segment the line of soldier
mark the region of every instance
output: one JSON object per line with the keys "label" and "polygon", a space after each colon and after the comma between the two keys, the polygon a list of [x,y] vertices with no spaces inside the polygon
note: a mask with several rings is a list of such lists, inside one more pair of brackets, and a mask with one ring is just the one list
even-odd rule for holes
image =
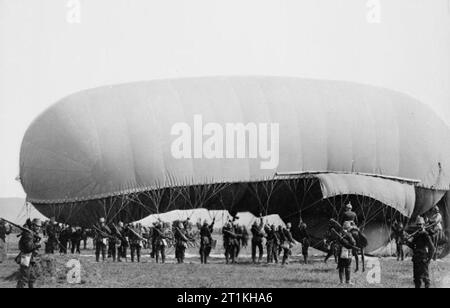
{"label": "line of soldier", "polygon": [[[413,227],[415,231],[411,233],[407,232],[406,227],[399,221],[394,222],[392,226],[393,232],[392,238],[395,239],[397,248],[397,260],[404,260],[404,253],[403,246],[406,245],[412,250],[413,274],[414,286],[419,289],[423,284],[425,288],[429,288],[431,284],[429,273],[429,266],[432,259],[436,260],[437,256],[437,247],[440,240],[446,241],[442,224],[442,217],[438,206],[435,206],[426,217],[418,216]],[[351,285],[351,273],[350,269],[352,261],[352,256],[359,247],[356,246],[355,234],[362,234],[357,226],[358,220],[356,213],[352,211],[352,207],[350,203],[345,206],[345,211],[341,219],[342,227],[340,232],[336,232],[336,223],[330,224],[330,230],[326,237],[325,242],[328,246],[328,253],[325,259],[325,263],[333,254],[338,265],[339,276],[341,283],[345,282]],[[332,229],[335,233],[335,236],[332,235]]]}
{"label": "line of soldier", "polygon": [[[282,255],[282,264],[289,264],[289,258],[292,254],[292,247],[299,242],[293,239],[292,230],[292,223],[287,223],[285,227],[266,224],[260,214],[259,223],[256,219],[251,227],[250,231],[252,235],[251,243],[252,259],[252,263],[261,263],[264,252],[264,247],[263,242],[266,238],[267,263],[278,263],[278,258]],[[224,225],[222,232],[226,263],[236,263],[242,246],[246,248],[249,235],[245,228],[235,223],[236,217]],[[307,231],[307,226],[304,222],[300,222],[299,226],[300,236],[302,247],[302,253],[304,258],[304,262],[308,263],[308,251],[311,239]]]}
{"label": "line of soldier", "polygon": [[[189,244],[195,242],[196,234],[192,233],[192,224],[187,220],[174,222],[171,230],[169,224],[159,221],[155,223],[148,235],[144,236],[142,226],[130,224],[126,226],[122,223],[110,227],[106,225],[105,219],[101,218],[98,224],[94,226],[95,235],[94,239],[96,255],[96,260],[100,262],[100,254],[105,261],[107,247],[115,262],[117,256],[118,261],[126,257],[126,250],[130,246],[132,263],[135,255],[140,262],[140,252],[145,242],[151,243],[152,249],[151,255],[159,262],[159,255],[163,264],[165,260],[165,250],[171,241],[175,248],[175,253],[178,263],[184,263],[185,251]],[[433,232],[442,228],[442,217],[439,213],[439,209],[435,208],[433,214],[428,220],[428,225],[423,217],[418,217],[416,223],[417,230],[405,238],[404,243],[412,249],[413,253],[414,284],[418,288],[422,287],[422,282],[426,288],[430,288],[429,267],[430,262],[435,255],[435,244],[433,240]],[[258,264],[262,260],[263,252],[263,238],[266,238],[267,263],[276,262],[283,251],[282,264],[288,264],[292,246],[297,243],[292,236],[290,222],[284,227],[276,228],[263,223],[262,217],[259,222],[255,221],[251,228],[252,238],[252,261],[257,264],[256,254],[257,248],[259,252]],[[36,265],[39,261],[39,253],[41,238],[39,234],[43,226],[40,219],[28,220],[24,227],[17,226],[21,231],[19,245],[20,253],[15,260],[20,266],[19,278],[17,287],[22,288],[26,286],[33,287],[36,280]],[[342,227],[337,234],[336,246],[339,275],[341,282],[350,283],[350,269],[352,257],[352,252],[355,248],[356,242],[352,233],[356,228],[357,216],[352,210],[351,204],[348,204],[342,220]],[[245,238],[243,230],[232,219],[222,229],[224,243],[226,262],[235,263],[239,255],[240,248]],[[214,242],[212,236],[214,220],[211,225],[206,222],[202,225],[198,224],[200,239],[200,254],[202,263],[206,263]],[[301,222],[299,226],[303,247],[306,247],[305,262],[307,262],[307,250],[310,240],[305,223]],[[7,234],[11,232],[7,225],[2,223],[0,230]],[[48,224],[46,230],[47,236],[52,236],[48,231]]]}
{"label": "line of soldier", "polygon": [[47,239],[45,246],[45,254],[53,254],[58,251],[61,254],[67,254],[70,250],[72,254],[76,253],[81,254],[81,242],[84,242],[84,249],[86,249],[88,236],[90,230],[79,227],[70,226],[62,224],[59,224],[56,222],[54,216],[48,221],[44,222],[42,228],[43,234]]}
{"label": "line of soldier", "polygon": [[413,263],[413,269],[414,283],[416,288],[421,288],[422,284],[426,288],[430,288],[431,282],[429,272],[429,267],[431,260],[437,260],[437,248],[441,242],[446,242],[447,240],[443,228],[443,219],[438,206],[435,206],[428,214],[423,217],[419,216],[416,221],[416,230],[412,234],[408,233],[405,225],[400,221],[395,221],[392,227],[392,237],[396,243],[396,247],[397,261],[403,261],[405,257],[403,246],[407,245],[413,251],[413,255],[412,259]]}
{"label": "line of soldier", "polygon": [[[99,263],[101,255],[103,262],[106,258],[106,252],[115,261],[127,260],[127,249],[130,248],[131,262],[135,261],[140,262],[142,248],[151,248],[150,256],[155,259],[157,263],[165,263],[166,259],[166,250],[170,247],[175,247],[175,256],[178,263],[184,263],[186,249],[190,246],[196,246],[195,234],[193,232],[193,227],[189,220],[183,221],[174,221],[171,225],[160,220],[154,223],[152,227],[144,227],[139,224],[130,224],[126,225],[121,222],[108,226],[104,218],[101,218],[98,224],[94,226],[94,241],[96,260]],[[201,242],[205,247],[205,238]],[[208,238],[212,239],[212,235]],[[202,233],[202,228],[199,232]]]}

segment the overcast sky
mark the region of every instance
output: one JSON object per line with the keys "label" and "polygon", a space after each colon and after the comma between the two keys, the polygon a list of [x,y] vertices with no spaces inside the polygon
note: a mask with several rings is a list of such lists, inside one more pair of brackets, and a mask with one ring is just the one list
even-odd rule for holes
{"label": "overcast sky", "polygon": [[[23,135],[32,120],[57,100],[74,92],[103,85],[158,78],[215,75],[280,75],[352,81],[381,86],[407,93],[429,105],[450,125],[450,0],[199,0],[0,0],[0,197],[25,196],[21,187],[14,179],[19,173],[19,151]],[[376,13],[380,3],[380,16]]]}

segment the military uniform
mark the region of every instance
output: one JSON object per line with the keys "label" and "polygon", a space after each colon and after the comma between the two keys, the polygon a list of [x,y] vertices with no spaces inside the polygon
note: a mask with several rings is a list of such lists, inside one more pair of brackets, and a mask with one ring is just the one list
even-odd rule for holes
{"label": "military uniform", "polygon": [[230,222],[229,224],[225,225],[222,230],[223,238],[223,246],[224,244],[226,263],[228,264],[231,258],[231,263],[235,263],[235,259],[236,255],[235,248],[236,243],[235,242],[237,238],[236,234],[233,232],[235,231],[233,226]]}
{"label": "military uniform", "polygon": [[283,255],[282,264],[286,264],[289,263],[289,258],[291,254],[291,251],[292,243],[294,243],[294,238],[293,240],[292,234],[289,228],[283,228],[281,234],[280,238],[281,246],[283,251]]}
{"label": "military uniform", "polygon": [[118,248],[118,261],[121,262],[123,258],[124,259],[127,260],[127,248],[129,247],[129,243],[127,230],[124,226],[120,226],[120,224],[117,228],[120,244]]}
{"label": "military uniform", "polygon": [[175,244],[175,256],[177,260],[178,263],[184,263],[185,253],[187,246],[188,240],[187,231],[178,227],[179,228],[175,228],[174,234]]}
{"label": "military uniform", "polygon": [[105,261],[106,256],[106,252],[108,241],[109,236],[111,235],[111,231],[109,227],[103,224],[101,224],[96,227],[95,238],[94,240],[95,244],[95,251],[96,261],[99,262],[100,257],[100,253],[102,256],[102,260]]}
{"label": "military uniform", "polygon": [[435,249],[431,238],[425,230],[421,230],[416,233],[411,240],[406,243],[413,251],[413,267],[414,283],[416,288],[420,288],[423,281],[425,288],[430,288],[429,267],[430,261],[434,255]]}
{"label": "military uniform", "polygon": [[127,234],[128,236],[130,246],[131,262],[135,261],[140,262],[141,257],[142,241],[142,232],[141,228],[130,226],[129,225]]}
{"label": "military uniform", "polygon": [[428,222],[432,227],[428,230],[429,234],[430,235],[433,242],[435,249],[436,247],[435,252],[432,259],[436,260],[437,258],[437,249],[441,238],[445,238],[445,235],[443,231],[443,218],[441,214],[438,206],[436,206],[433,210],[431,217],[429,218]]}
{"label": "military uniform", "polygon": [[165,252],[167,245],[167,236],[165,231],[165,227],[164,227],[160,224],[158,224],[158,225],[154,227],[154,231],[153,234],[154,238],[152,240],[154,243],[155,249],[155,256],[157,264],[159,261],[160,256],[161,258],[161,262],[165,264],[165,259],[166,257]]}
{"label": "military uniform", "polygon": [[343,224],[348,221],[352,222],[356,225],[358,225],[358,218],[356,213],[349,209],[348,209],[342,214],[341,223],[342,224]]}
{"label": "military uniform", "polygon": [[266,244],[267,250],[267,263],[272,263],[274,260],[276,264],[277,262],[278,264],[278,247],[280,243],[279,235],[274,226],[271,227],[273,228],[267,228],[266,235],[267,233],[267,240]]}
{"label": "military uniform", "polygon": [[72,254],[76,253],[79,254],[81,253],[80,249],[83,232],[80,228],[73,228],[70,236],[71,246],[71,252]]}
{"label": "military uniform", "polygon": [[38,251],[40,247],[40,238],[37,233],[33,233],[29,231],[23,231],[20,238],[19,243],[19,247],[20,253],[16,260],[20,267],[19,274],[19,278],[17,284],[17,288],[24,288],[27,286],[30,288],[34,288],[37,279],[39,274],[39,268],[38,264],[39,260],[39,256]]}
{"label": "military uniform", "polygon": [[59,240],[60,248],[59,250],[60,254],[67,254],[69,241],[70,241],[71,233],[71,229],[67,227],[62,227],[64,228],[60,231]]}
{"label": "military uniform", "polygon": [[345,283],[350,284],[351,274],[352,252],[355,245],[356,245],[356,241],[349,232],[344,232],[343,236],[338,240],[338,267],[340,282],[343,283],[344,281],[344,275],[345,277]]}
{"label": "military uniform", "polygon": [[396,249],[397,261],[404,261],[404,253],[403,246],[406,240],[406,232],[404,227],[402,223],[395,222],[392,227],[393,235],[394,239],[396,243]]}
{"label": "military uniform", "polygon": [[1,220],[0,221],[0,263],[3,263],[7,258],[7,251],[6,240],[6,236],[10,234],[12,230],[11,226],[7,227],[5,223]]}
{"label": "military uniform", "polygon": [[214,224],[214,219],[211,225],[209,225],[205,222],[200,228],[200,251],[201,262],[202,264],[206,264],[210,253],[211,252],[213,240],[212,235]]}
{"label": "military uniform", "polygon": [[113,262],[115,262],[118,256],[118,247],[120,244],[120,236],[115,228],[109,227],[111,231],[111,237],[108,238],[108,257],[111,257]]}
{"label": "military uniform", "polygon": [[47,241],[45,247],[45,253],[48,254],[54,254],[55,252],[55,248],[58,248],[59,227],[57,223],[53,221],[52,221],[46,226],[45,231],[45,233],[47,237]]}
{"label": "military uniform", "polygon": [[263,222],[261,218],[261,221],[259,225],[255,222],[252,226],[251,228],[252,238],[251,242],[252,248],[252,257],[253,263],[256,263],[256,254],[257,248],[259,251],[259,255],[258,262],[261,262],[263,255],[263,240],[264,234],[262,230],[263,226]]}
{"label": "military uniform", "polygon": [[302,245],[302,254],[304,259],[304,263],[307,264],[308,262],[309,253],[309,249],[311,242],[310,236],[309,235],[307,231],[307,225],[304,223],[302,221],[299,225],[299,238]]}

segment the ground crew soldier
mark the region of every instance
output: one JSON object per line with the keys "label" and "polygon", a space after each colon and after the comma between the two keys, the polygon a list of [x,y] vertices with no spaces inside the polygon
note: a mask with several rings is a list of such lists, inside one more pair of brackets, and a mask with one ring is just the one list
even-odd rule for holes
{"label": "ground crew soldier", "polygon": [[395,221],[392,227],[393,235],[396,245],[396,249],[397,261],[404,261],[404,253],[403,246],[405,242],[407,234],[405,230],[405,228],[402,222]]}
{"label": "ground crew soldier", "polygon": [[295,241],[293,238],[291,231],[291,223],[287,223],[286,228],[282,228],[282,236],[280,239],[282,243],[283,255],[282,264],[289,264],[289,257],[291,254],[291,249]]}
{"label": "ground crew soldier", "polygon": [[348,221],[352,222],[356,225],[358,225],[358,218],[356,213],[354,211],[353,213],[353,208],[350,202],[345,206],[345,210],[343,214],[340,222],[342,225],[346,222]]}
{"label": "ground crew soldier", "polygon": [[110,228],[106,225],[106,221],[105,218],[100,218],[98,226],[95,227],[96,234],[94,239],[96,250],[95,248],[96,261],[99,262],[100,255],[101,253],[103,262],[105,261],[106,255],[106,251],[108,242],[108,238],[111,236],[111,232]]}
{"label": "ground crew soldier", "polygon": [[82,236],[81,238],[83,242],[83,246],[84,248],[82,249],[86,250],[87,248],[88,232],[85,228],[82,228],[81,231]]}
{"label": "ground crew soldier", "polygon": [[111,257],[113,262],[115,262],[117,258],[119,253],[118,251],[118,247],[120,244],[120,235],[117,230],[114,226],[114,224],[110,227],[109,227],[111,231],[111,235],[108,239],[108,258],[110,258]]}
{"label": "ground crew soldier", "polygon": [[202,265],[207,263],[207,258],[208,258],[212,248],[213,239],[212,236],[213,229],[215,221],[215,217],[210,225],[209,226],[205,219],[203,226],[200,227],[200,253],[201,261]]}
{"label": "ground crew soldier", "polygon": [[119,222],[117,229],[118,235],[119,235],[120,245],[118,248],[118,262],[122,262],[122,257],[126,262],[127,258],[127,249],[129,245],[129,242],[127,236],[127,230],[125,227],[123,222]]}
{"label": "ground crew soldier", "polygon": [[6,237],[8,235],[12,232],[12,227],[7,223],[0,219],[0,264],[4,262],[7,258],[7,254]]}
{"label": "ground crew soldier", "polygon": [[309,248],[311,244],[311,240],[309,234],[307,230],[307,225],[301,220],[299,224],[299,238],[302,245],[302,254],[304,259],[304,263],[307,264],[308,262],[309,252]]}
{"label": "ground crew soldier", "polygon": [[175,244],[175,255],[178,264],[184,263],[185,253],[186,247],[187,249],[187,244],[189,241],[187,233],[182,222],[177,223],[179,224],[175,228],[174,234]]}
{"label": "ground crew soldier", "polygon": [[67,254],[69,241],[70,239],[71,234],[71,230],[68,226],[62,225],[61,228],[61,230],[59,234],[59,250],[60,254]]}
{"label": "ground crew soldier", "polygon": [[429,288],[431,282],[429,276],[429,265],[432,258],[435,252],[435,248],[433,244],[432,240],[425,228],[425,220],[419,216],[416,221],[416,225],[418,229],[411,237],[406,243],[413,251],[413,255],[412,262],[413,260],[414,283],[416,288],[421,288],[423,281],[425,288]]}
{"label": "ground crew soldier", "polygon": [[345,281],[347,284],[351,284],[351,270],[352,256],[352,252],[356,244],[355,240],[351,234],[350,231],[352,227],[351,221],[346,221],[343,225],[343,230],[342,235],[338,238],[338,267],[340,283],[343,284],[344,282],[344,275],[345,277]]}
{"label": "ground crew soldier", "polygon": [[55,217],[52,217],[46,227],[45,231],[47,238],[47,242],[45,246],[45,253],[48,254],[54,254],[55,250],[55,247],[58,247],[59,227],[55,219]]}
{"label": "ground crew soldier", "polygon": [[263,230],[263,225],[264,225],[262,217],[261,216],[260,221],[259,225],[256,220],[251,227],[252,239],[251,243],[252,245],[252,257],[253,263],[256,263],[256,252],[257,248],[259,250],[259,254],[258,263],[261,262],[263,255],[263,239],[264,235]]}
{"label": "ground crew soldier", "polygon": [[136,259],[138,263],[140,262],[142,245],[142,230],[138,224],[135,228],[132,224],[128,228],[128,236],[130,245],[131,261],[132,262],[134,262],[136,255]]}
{"label": "ground crew soldier", "polygon": [[165,230],[166,229],[164,225],[160,222],[159,221],[154,228],[153,237],[154,235],[154,240],[155,250],[155,254],[156,262],[159,263],[159,257],[161,257],[161,263],[165,263],[165,259],[166,257],[165,252],[168,242],[167,244],[167,239],[168,237]]}
{"label": "ground crew soldier", "polygon": [[438,206],[435,206],[431,211],[431,215],[428,220],[428,225],[429,223],[430,227],[428,231],[433,241],[433,242],[435,249],[435,253],[433,257],[434,260],[438,259],[437,258],[437,249],[439,244],[439,240],[443,237],[443,219]]}
{"label": "ground crew soldier", "polygon": [[79,227],[74,227],[76,228],[72,228],[72,231],[70,236],[71,244],[71,252],[72,254],[76,253],[79,254],[81,253],[80,249],[83,232],[81,228]]}
{"label": "ground crew soldier", "polygon": [[38,219],[33,219],[31,223],[28,227],[31,229],[27,230],[22,230],[21,237],[19,241],[19,247],[20,253],[18,257],[17,256],[16,261],[20,266],[19,277],[17,285],[17,288],[24,288],[28,285],[29,288],[34,288],[34,285],[38,276],[38,261],[39,256],[38,251],[41,247],[40,242],[39,231],[42,225],[41,221]]}
{"label": "ground crew soldier", "polygon": [[231,222],[229,222],[223,227],[222,231],[223,237],[223,246],[224,244],[226,263],[228,264],[231,258],[231,263],[235,263],[235,241],[237,237],[237,235],[235,234],[233,226]]}
{"label": "ground crew soldier", "polygon": [[274,260],[276,264],[277,262],[278,264],[278,246],[280,241],[278,233],[274,224],[269,228],[268,228],[266,233],[267,235],[266,248],[267,246],[267,263],[272,263]]}

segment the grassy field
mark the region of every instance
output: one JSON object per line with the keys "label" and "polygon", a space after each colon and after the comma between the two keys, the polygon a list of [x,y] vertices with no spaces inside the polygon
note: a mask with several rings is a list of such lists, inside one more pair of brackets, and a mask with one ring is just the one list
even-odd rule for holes
{"label": "grassy field", "polygon": [[[238,264],[226,265],[221,255],[222,251],[220,247],[212,252],[214,256],[209,265],[201,265],[197,256],[195,247],[187,251],[191,255],[183,265],[175,264],[173,257],[173,249],[169,249],[169,256],[167,264],[157,264],[149,256],[149,252],[145,249],[142,263],[114,263],[110,261],[96,264],[92,249],[88,247],[81,256],[75,255],[44,257],[51,259],[54,266],[52,270],[45,269],[42,276],[39,280],[38,287],[71,288],[144,287],[217,288],[251,288],[255,287],[320,288],[349,287],[339,285],[335,262],[330,260],[328,264],[323,263],[323,254],[317,251],[312,251],[313,256],[310,264],[306,265],[300,263],[299,251],[296,246],[290,265],[268,265],[264,263],[257,265],[252,264],[249,259],[250,249],[244,249]],[[399,262],[391,258],[377,259],[371,258],[372,262],[379,259],[381,267],[380,283],[369,283],[367,277],[370,272],[353,274],[353,287],[384,288],[405,288],[412,287],[412,264],[410,260]],[[6,288],[15,287],[17,266],[14,262],[15,247],[16,241],[14,236],[10,236],[10,255],[8,261],[0,265],[0,288]],[[431,273],[433,281],[433,287],[450,287],[450,259],[434,262],[431,266]],[[81,264],[81,284],[69,284],[66,278],[68,269],[65,264],[71,259],[78,259]]]}

